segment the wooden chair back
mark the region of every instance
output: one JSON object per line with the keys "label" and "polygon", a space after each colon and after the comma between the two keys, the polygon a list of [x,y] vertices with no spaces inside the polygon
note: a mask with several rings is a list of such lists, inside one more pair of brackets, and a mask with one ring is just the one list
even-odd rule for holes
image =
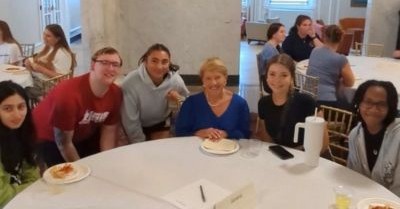
{"label": "wooden chair back", "polygon": [[348,146],[348,135],[351,129],[353,122],[353,116],[352,112],[338,108],[322,105],[321,104],[320,108],[323,112],[325,121],[326,119],[328,129],[329,137],[329,152],[331,156],[332,160],[340,164],[345,165],[347,164]]}
{"label": "wooden chair back", "polygon": [[62,81],[68,79],[72,78],[73,77],[72,73],[74,72],[70,71],[68,74],[64,74],[60,75],[44,80],[43,79],[44,95],[45,95],[53,88]]}
{"label": "wooden chair back", "polygon": [[351,33],[344,33],[341,41],[338,47],[337,52],[337,53],[345,55],[349,55],[351,46],[352,46],[353,40],[353,34]]}

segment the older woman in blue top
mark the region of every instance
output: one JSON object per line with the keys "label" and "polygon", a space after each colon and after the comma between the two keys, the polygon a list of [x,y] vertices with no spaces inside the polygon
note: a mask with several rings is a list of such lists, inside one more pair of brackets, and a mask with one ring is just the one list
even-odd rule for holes
{"label": "older woman in blue top", "polygon": [[248,105],[244,99],[228,90],[225,87],[227,83],[227,69],[224,63],[218,58],[214,57],[206,60],[202,65],[200,69],[200,75],[203,85],[203,92],[188,97],[182,106],[177,118],[176,125],[176,136],[198,136],[204,139],[218,140],[224,138],[238,139],[243,138],[249,138],[250,134],[250,115]]}

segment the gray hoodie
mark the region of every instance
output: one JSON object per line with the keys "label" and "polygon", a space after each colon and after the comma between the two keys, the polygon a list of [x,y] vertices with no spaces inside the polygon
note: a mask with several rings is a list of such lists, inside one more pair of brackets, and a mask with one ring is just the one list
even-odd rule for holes
{"label": "gray hoodie", "polygon": [[126,76],[122,84],[123,96],[123,102],[121,112],[122,124],[128,137],[130,143],[143,141],[145,140],[145,136],[141,127],[149,127],[158,123],[165,121],[170,113],[170,109],[168,108],[167,93],[171,90],[176,90],[181,95],[187,97],[189,92],[181,76],[176,72],[169,71],[165,79],[159,86],[155,86],[145,68],[144,64],[141,64],[138,69],[131,72]]}
{"label": "gray hoodie", "polygon": [[370,178],[389,189],[398,196],[400,196],[400,125],[400,119],[396,119],[387,127],[376,163],[371,173],[368,163],[365,146],[365,142],[363,128],[360,122],[355,128],[353,128],[349,135],[349,153],[347,166],[352,169]]}

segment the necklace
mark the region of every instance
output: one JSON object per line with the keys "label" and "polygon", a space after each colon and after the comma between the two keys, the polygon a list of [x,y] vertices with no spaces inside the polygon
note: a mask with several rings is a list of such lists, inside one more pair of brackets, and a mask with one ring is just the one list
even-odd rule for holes
{"label": "necklace", "polygon": [[207,93],[205,93],[206,98],[208,105],[212,107],[216,107],[222,104],[222,102],[219,102],[223,100],[223,94],[222,97],[220,100],[213,104],[214,103],[209,102],[209,98]]}

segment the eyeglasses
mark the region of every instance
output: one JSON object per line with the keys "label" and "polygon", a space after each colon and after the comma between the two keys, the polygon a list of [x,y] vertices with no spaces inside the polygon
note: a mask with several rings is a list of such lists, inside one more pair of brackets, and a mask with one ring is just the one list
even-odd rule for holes
{"label": "eyeglasses", "polygon": [[366,100],[368,101],[362,101],[361,103],[361,107],[368,109],[370,109],[374,106],[375,106],[377,110],[381,111],[387,109],[387,103],[382,101],[378,102],[374,102],[370,101]]}
{"label": "eyeglasses", "polygon": [[100,65],[107,67],[112,66],[114,68],[119,68],[121,67],[121,63],[117,62],[112,62],[105,60],[95,60],[93,61],[102,64]]}

